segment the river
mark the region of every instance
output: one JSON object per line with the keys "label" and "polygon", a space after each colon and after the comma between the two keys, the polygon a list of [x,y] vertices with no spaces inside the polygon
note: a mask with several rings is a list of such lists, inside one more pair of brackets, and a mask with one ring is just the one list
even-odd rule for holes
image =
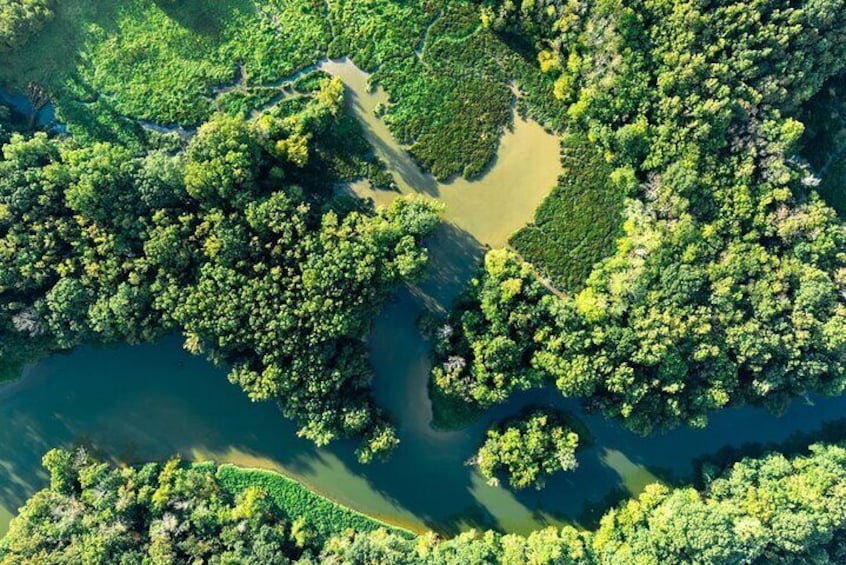
{"label": "river", "polygon": [[[401,446],[387,462],[361,466],[355,460],[352,442],[341,441],[322,450],[295,436],[295,429],[271,403],[255,404],[225,378],[225,371],[185,352],[176,336],[155,344],[109,348],[83,347],[67,355],[54,356],[30,368],[24,378],[0,387],[0,532],[5,531],[11,513],[48,480],[40,465],[41,455],[53,446],[92,445],[100,455],[123,463],[166,458],[176,453],[193,460],[208,459],[276,470],[299,480],[315,491],[362,512],[417,531],[432,529],[449,534],[471,527],[493,527],[522,534],[543,525],[570,522],[588,526],[617,499],[635,493],[654,480],[690,481],[699,460],[753,442],[782,443],[802,433],[816,434],[826,426],[836,431],[846,410],[846,397],[796,401],[781,419],[754,408],[728,409],[714,415],[705,430],[683,429],[644,439],[601,417],[583,413],[576,402],[563,399],[553,390],[520,394],[506,405],[491,410],[481,421],[461,431],[441,432],[430,427],[431,410],[426,387],[430,364],[427,345],[416,330],[416,320],[424,305],[445,308],[473,274],[486,246],[501,246],[512,232],[527,222],[560,173],[557,139],[532,122],[515,117],[513,130],[504,135],[496,162],[481,180],[440,183],[421,173],[372,112],[385,93],[366,89],[366,75],[344,60],[324,63],[320,67],[342,78],[349,88],[349,107],[360,118],[378,154],[392,168],[401,192],[415,191],[437,197],[446,203],[445,224],[431,240],[429,276],[417,286],[400,290],[375,321],[370,343],[375,370],[374,395],[398,420]],[[472,455],[488,422],[514,413],[528,403],[556,404],[576,414],[590,430],[593,445],[579,452],[578,470],[552,478],[544,490],[519,493],[488,486],[464,461]],[[376,191],[357,184],[353,191],[384,203],[397,193]]]}

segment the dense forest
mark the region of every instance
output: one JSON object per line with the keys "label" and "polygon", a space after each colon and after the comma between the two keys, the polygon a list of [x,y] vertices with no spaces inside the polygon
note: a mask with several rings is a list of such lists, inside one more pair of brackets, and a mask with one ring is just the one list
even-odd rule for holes
{"label": "dense forest", "polygon": [[[843,360],[846,349],[846,231],[836,213],[816,194],[817,171],[796,153],[803,140],[802,110],[846,68],[846,11],[840,0],[791,4],[777,2],[667,2],[600,0],[592,2],[485,5],[485,13],[495,29],[532,38],[542,67],[555,78],[555,93],[567,110],[570,135],[585,135],[603,154],[609,170],[604,180],[626,196],[622,235],[579,285],[557,272],[571,249],[555,246],[556,232],[515,236],[516,251],[491,251],[482,274],[447,322],[452,347],[445,347],[433,377],[444,392],[485,407],[500,401],[516,390],[555,383],[566,396],[578,396],[641,433],[687,424],[704,427],[710,410],[749,402],[781,411],[792,397],[811,391],[840,395],[846,383]],[[520,250],[537,263],[525,265]],[[565,280],[565,288],[552,288],[556,280]]]}
{"label": "dense forest", "polygon": [[[779,413],[795,398],[814,393],[838,395],[846,391],[846,229],[839,214],[846,212],[846,0],[266,0],[0,0],[0,381],[15,379],[27,365],[79,346],[150,342],[179,331],[188,351],[214,361],[253,401],[272,401],[319,447],[341,436],[358,439],[357,459],[364,464],[386,455],[400,443],[394,420],[372,397],[368,341],[374,318],[402,285],[415,292],[429,260],[428,242],[441,223],[438,201],[411,195],[380,208],[349,194],[351,182],[388,192],[398,187],[349,108],[357,102],[340,81],[320,69],[322,60],[349,57],[387,97],[375,113],[433,182],[484,176],[516,114],[533,119],[560,139],[563,174],[531,221],[501,249],[486,249],[480,271],[448,313],[424,314],[435,361],[429,384],[435,419],[458,426],[523,391],[550,387],[644,435],[682,426],[704,427],[717,409],[753,404]],[[325,500],[279,475],[212,464],[154,463],[133,467],[101,462],[83,450],[52,450],[43,458],[50,485],[29,499],[0,543],[0,563],[410,563],[452,564],[499,563],[846,563],[846,448],[833,442],[791,457],[777,454],[745,459],[725,469],[704,468],[698,488],[654,484],[605,514],[596,528],[546,527],[525,536],[475,529],[450,539],[398,530]],[[467,461],[490,485],[540,489],[555,474],[574,471],[590,435],[564,413],[534,409],[490,426]],[[6,99],[9,92],[26,100],[25,110]],[[47,107],[56,117],[41,124],[37,115]]]}
{"label": "dense forest", "polygon": [[241,563],[246,564],[294,563],[381,564],[530,564],[701,563],[720,564],[841,563],[846,556],[846,492],[846,448],[821,444],[792,459],[779,454],[739,461],[721,473],[709,468],[704,490],[650,486],[641,495],[606,513],[596,531],[581,531],[571,526],[540,529],[527,536],[471,531],[445,541],[432,533],[414,537],[401,530],[392,530],[312,495],[278,475],[205,464],[187,467],[175,461],[121,469],[97,461],[85,452],[50,451],[43,460],[50,475],[50,486],[30,499],[0,543],[0,563],[38,565],[74,563],[103,564]]}
{"label": "dense forest", "polygon": [[414,279],[427,259],[420,240],[437,225],[437,206],[418,199],[399,199],[390,208],[371,213],[332,192],[331,159],[368,170],[367,156],[331,154],[323,157],[347,130],[338,130],[344,91],[338,80],[323,79],[313,94],[297,98],[251,120],[218,114],[202,125],[185,149],[159,148],[142,153],[115,143],[81,144],[73,139],[52,139],[40,132],[28,138],[16,133],[4,148],[0,169],[0,282],[2,292],[2,354],[7,371],[51,352],[70,349],[84,342],[149,341],[177,328],[186,334],[186,348],[232,368],[229,376],[255,400],[278,399],[285,414],[300,421],[302,434],[322,445],[339,434],[365,437],[359,456],[366,461],[397,444],[390,426],[369,399],[370,370],[363,344],[372,315],[399,282]]}
{"label": "dense forest", "polygon": [[500,136],[511,120],[515,92],[519,91],[519,109],[552,126],[563,122],[557,105],[550,104],[553,80],[482,24],[477,5],[467,2],[331,2],[321,7],[310,1],[270,2],[260,6],[238,0],[209,4],[195,1],[65,2],[4,0],[0,31],[5,42],[0,83],[25,95],[36,111],[52,103],[59,125],[40,133],[34,118],[0,105],[0,142],[6,142],[0,167],[2,377],[13,378],[27,362],[83,344],[150,341],[178,328],[186,335],[186,348],[231,367],[230,379],[243,387],[253,400],[278,399],[285,414],[300,421],[302,434],[321,445],[340,435],[362,435],[361,461],[391,449],[398,442],[386,417],[369,399],[370,370],[363,343],[373,315],[399,284],[415,279],[426,260],[420,242],[435,226],[437,205],[401,200],[390,209],[376,212],[336,194],[337,184],[363,178],[378,188],[390,188],[393,181],[364,138],[360,125],[344,111],[343,86],[314,67],[324,56],[350,56],[389,92],[382,118],[415,159],[439,178],[479,175],[493,159]]}

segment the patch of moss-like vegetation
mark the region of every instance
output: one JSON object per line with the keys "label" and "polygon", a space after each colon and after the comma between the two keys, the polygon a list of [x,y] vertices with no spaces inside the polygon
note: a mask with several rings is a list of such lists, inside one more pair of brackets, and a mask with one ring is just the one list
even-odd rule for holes
{"label": "patch of moss-like vegetation", "polygon": [[605,160],[601,150],[582,135],[566,136],[562,143],[562,157],[564,172],[553,191],[537,210],[533,222],[513,235],[509,242],[527,261],[531,263],[559,289],[569,291],[577,290],[587,277],[596,262],[613,252],[615,239],[622,234],[622,224],[625,194],[609,180],[612,168]]}
{"label": "patch of moss-like vegetation", "polygon": [[346,531],[368,532],[383,528],[399,535],[408,535],[408,532],[366,516],[314,493],[298,482],[279,473],[258,469],[252,469],[226,464],[218,467],[215,476],[221,487],[234,497],[251,488],[259,488],[266,494],[283,516],[292,522],[299,520],[311,525],[318,541],[323,543],[333,536],[341,535]]}
{"label": "patch of moss-like vegetation", "polygon": [[514,49],[484,25],[476,2],[420,1],[397,3],[380,0],[316,2],[312,0],[269,1],[231,0],[210,3],[197,0],[129,0],[125,2],[67,0],[56,5],[54,17],[38,24],[45,28],[13,52],[5,54],[0,84],[22,91],[32,82],[45,88],[74,135],[111,140],[133,138],[132,122],[140,120],[166,126],[195,127],[219,110],[235,115],[259,109],[287,93],[285,82],[325,58],[348,56],[386,89],[390,100],[383,115],[391,130],[422,166],[441,179],[460,174],[470,177],[480,175],[495,156],[501,134],[511,121],[515,86],[521,90],[520,108],[552,128],[563,124],[552,95],[553,81],[538,70],[532,58]]}

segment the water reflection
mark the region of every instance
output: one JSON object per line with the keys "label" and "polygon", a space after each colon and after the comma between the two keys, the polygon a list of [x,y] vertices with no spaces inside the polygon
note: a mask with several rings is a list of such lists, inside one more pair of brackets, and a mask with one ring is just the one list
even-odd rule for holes
{"label": "water reflection", "polygon": [[[798,433],[817,434],[825,423],[843,418],[846,398],[816,400],[816,405],[795,403],[781,420],[756,409],[732,409],[716,414],[707,430],[683,429],[644,439],[597,415],[584,413],[575,401],[564,399],[555,391],[539,390],[518,395],[506,405],[493,408],[480,422],[460,431],[442,432],[431,429],[431,410],[426,387],[430,367],[429,348],[415,327],[423,308],[445,308],[475,271],[487,246],[501,246],[511,232],[526,223],[559,174],[557,140],[532,123],[515,120],[514,130],[505,135],[496,165],[480,181],[439,184],[422,173],[371,112],[383,94],[366,90],[366,76],[344,61],[322,64],[323,69],[340,74],[354,94],[352,110],[366,123],[368,135],[380,156],[393,167],[402,193],[417,190],[436,195],[447,203],[446,222],[430,240],[430,276],[415,287],[402,289],[375,321],[370,339],[377,401],[389,408],[399,423],[401,445],[390,461],[361,467],[355,460],[351,442],[339,442],[324,450],[296,437],[294,428],[271,403],[255,404],[225,378],[224,371],[184,352],[177,336],[155,344],[107,349],[82,348],[69,355],[52,357],[32,369],[28,377],[0,389],[0,531],[11,513],[47,481],[39,460],[50,447],[87,444],[113,460],[133,462],[167,458],[176,452],[190,459],[210,459],[282,471],[324,495],[370,515],[417,530],[434,529],[448,533],[471,527],[491,527],[525,533],[542,525],[567,521],[589,526],[610,505],[654,480],[688,481],[704,458],[738,456],[751,440],[777,445]],[[485,427],[493,420],[509,416],[530,404],[554,405],[576,414],[589,429],[594,442],[580,453],[580,467],[574,472],[553,477],[544,490],[516,493],[488,486],[465,462],[479,444]],[[356,192],[382,202],[396,195],[358,185]],[[836,426],[823,431],[832,435],[843,430]]]}

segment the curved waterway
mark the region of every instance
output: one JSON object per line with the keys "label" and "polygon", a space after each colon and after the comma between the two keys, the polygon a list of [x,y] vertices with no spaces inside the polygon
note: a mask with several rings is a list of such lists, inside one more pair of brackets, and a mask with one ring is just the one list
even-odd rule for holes
{"label": "curved waterway", "polygon": [[[401,445],[388,462],[363,466],[356,463],[351,442],[338,442],[323,450],[295,436],[295,427],[270,403],[254,404],[225,378],[225,371],[183,351],[176,336],[155,344],[104,349],[82,347],[68,355],[54,356],[29,369],[26,377],[0,388],[0,530],[5,531],[10,515],[48,479],[40,466],[41,455],[54,446],[92,445],[102,456],[128,462],[167,458],[176,453],[193,460],[211,459],[280,471],[305,483],[317,492],[367,514],[416,530],[433,529],[448,533],[476,526],[524,533],[543,525],[567,522],[589,525],[611,504],[656,480],[690,481],[698,461],[730,448],[743,448],[750,442],[781,444],[802,433],[813,436],[825,429],[836,432],[846,409],[846,398],[796,401],[781,419],[754,408],[726,410],[715,415],[705,430],[680,429],[664,435],[643,439],[600,417],[582,413],[576,402],[564,400],[555,391],[533,391],[489,412],[481,422],[457,432],[441,432],[430,428],[431,410],[426,385],[430,366],[428,345],[416,330],[416,319],[425,306],[445,307],[473,274],[486,246],[503,245],[511,232],[526,223],[559,174],[558,141],[535,124],[515,118],[514,128],[505,135],[496,161],[483,179],[439,184],[418,169],[371,111],[385,96],[366,89],[366,75],[346,61],[325,62],[320,67],[343,78],[350,90],[350,108],[361,120],[378,153],[394,171],[401,192],[417,191],[439,198],[447,204],[446,223],[430,241],[430,276],[418,286],[401,290],[376,320],[370,341],[376,376],[374,387],[377,398],[398,419]],[[579,453],[580,467],[574,472],[554,477],[543,491],[518,493],[488,486],[464,461],[474,452],[489,421],[512,414],[528,403],[556,404],[574,412],[590,430],[593,444]],[[360,195],[384,203],[396,193],[374,192],[364,185],[352,187]]]}

